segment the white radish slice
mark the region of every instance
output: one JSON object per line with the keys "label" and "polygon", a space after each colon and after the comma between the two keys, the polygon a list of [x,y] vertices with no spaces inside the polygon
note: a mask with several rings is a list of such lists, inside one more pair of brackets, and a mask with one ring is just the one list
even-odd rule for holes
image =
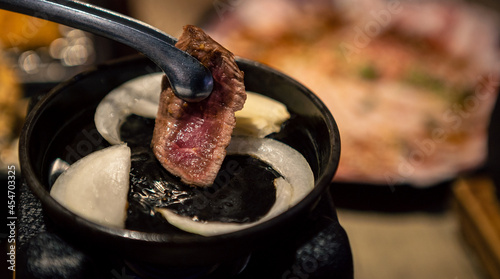
{"label": "white radish slice", "polygon": [[131,152],[129,147],[123,144],[109,147],[92,153],[84,157],[73,164],[57,178],[49,194],[62,205],[74,213],[93,222],[106,226],[113,227],[124,228],[127,214],[129,183],[129,176],[131,164]]}
{"label": "white radish slice", "polygon": [[[120,128],[123,123],[130,114],[134,114],[149,118],[156,118],[161,87],[162,73],[155,73],[133,79],[116,88],[106,95],[97,107],[94,119],[97,129],[102,136],[111,144],[118,144],[123,143],[120,136]],[[271,133],[279,131],[283,122],[291,117],[287,110],[285,105],[275,100],[257,93],[247,91],[247,99],[243,109],[235,113],[236,119],[236,125],[232,135],[260,137],[262,138]]]}
{"label": "white radish slice", "polygon": [[161,87],[162,73],[156,73],[145,75],[131,80],[116,88],[106,95],[97,107],[94,118],[95,124],[98,131],[110,144],[118,144],[123,143],[120,137],[120,127],[129,115],[134,114],[150,118],[155,118],[157,113],[159,98],[161,91]]}
{"label": "white radish slice", "polygon": [[157,209],[169,223],[183,230],[193,233],[205,236],[211,236],[228,233],[244,229],[258,224],[268,220],[282,213],[305,197],[314,187],[314,175],[309,165],[306,160],[299,152],[287,145],[278,141],[269,138],[233,137],[230,144],[227,149],[227,154],[236,154],[249,155],[257,158],[268,164],[276,171],[282,175],[282,177],[275,179],[276,195],[276,199],[275,203],[268,213],[256,222],[243,224],[193,220],[193,218],[185,216],[181,216],[168,209],[162,208]]}

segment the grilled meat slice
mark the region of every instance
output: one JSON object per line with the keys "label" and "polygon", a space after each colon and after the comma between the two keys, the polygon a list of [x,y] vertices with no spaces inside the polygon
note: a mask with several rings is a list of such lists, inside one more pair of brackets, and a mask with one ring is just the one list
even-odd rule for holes
{"label": "grilled meat slice", "polygon": [[161,97],[153,135],[152,146],[155,155],[166,170],[175,175],[180,177],[184,183],[200,186],[207,186],[213,183],[219,170],[226,153],[226,148],[230,141],[232,132],[235,125],[235,111],[242,110],[246,97],[243,76],[234,59],[234,55],[212,39],[196,26],[187,25],[175,46],[185,51],[196,58],[211,71],[214,81],[214,89],[208,98],[199,102],[186,102],[176,97],[173,92],[167,78],[163,78]]}

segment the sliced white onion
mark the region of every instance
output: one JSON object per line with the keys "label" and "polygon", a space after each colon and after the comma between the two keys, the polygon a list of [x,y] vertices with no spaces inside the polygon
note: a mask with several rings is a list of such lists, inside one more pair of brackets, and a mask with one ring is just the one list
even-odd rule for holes
{"label": "sliced white onion", "polygon": [[94,118],[95,124],[98,131],[110,144],[118,144],[123,143],[120,137],[120,127],[129,115],[134,114],[150,118],[155,118],[157,113],[159,98],[161,91],[161,85],[162,73],[155,73],[133,79],[116,88],[106,95],[97,107]]}
{"label": "sliced white onion", "polygon": [[[136,78],[129,81],[111,91],[101,102],[97,107],[94,120],[98,131],[110,144],[118,144],[123,143],[120,136],[120,128],[124,121],[130,114],[134,114],[149,118],[156,118],[161,87],[162,73],[155,73]],[[257,93],[251,92],[247,92],[247,99],[245,103],[244,108],[236,113],[236,126],[233,133],[235,135],[245,136],[264,137],[269,134],[280,130],[282,123],[290,117],[285,105],[272,99]]]}
{"label": "sliced white onion", "polygon": [[236,154],[249,155],[259,159],[273,167],[273,169],[282,175],[282,177],[275,179],[276,195],[276,199],[275,203],[268,213],[259,220],[255,222],[242,224],[205,221],[198,221],[186,216],[181,216],[168,209],[162,208],[157,209],[169,223],[181,229],[189,232],[206,236],[211,236],[228,233],[254,226],[281,214],[304,198],[314,187],[314,175],[309,165],[306,160],[299,152],[287,145],[278,141],[267,138],[233,137],[227,150],[228,154]]}
{"label": "sliced white onion", "polygon": [[94,152],[84,157],[73,164],[57,178],[50,192],[50,195],[69,210],[82,217],[99,224],[106,226],[124,228],[127,214],[127,200],[129,189],[129,176],[131,164],[131,152],[129,147],[124,145],[115,145],[99,151]]}
{"label": "sliced white onion", "polygon": [[227,149],[227,154],[240,154],[253,156],[270,165],[276,171],[282,175],[287,182],[292,186],[293,192],[290,206],[293,206],[305,197],[314,187],[314,175],[307,161],[302,154],[288,145],[276,140],[268,138],[233,137]]}
{"label": "sliced white onion", "polygon": [[228,223],[213,221],[195,221],[189,217],[179,215],[169,209],[163,208],[157,208],[157,211],[161,213],[164,218],[171,224],[185,231],[205,236],[211,236],[229,233],[250,227],[266,221],[286,211],[289,207],[292,194],[292,186],[281,177],[274,180],[274,184],[276,188],[276,200],[273,206],[267,214],[257,221],[252,223],[246,223],[242,224],[238,223]]}

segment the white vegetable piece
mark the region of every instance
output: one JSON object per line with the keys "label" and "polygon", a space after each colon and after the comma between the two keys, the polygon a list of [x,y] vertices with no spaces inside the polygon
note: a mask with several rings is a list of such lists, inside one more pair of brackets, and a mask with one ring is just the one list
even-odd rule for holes
{"label": "white vegetable piece", "polygon": [[275,179],[274,182],[276,189],[276,200],[273,206],[268,213],[256,222],[243,224],[237,223],[229,223],[213,221],[195,221],[189,217],[179,215],[168,209],[164,208],[157,208],[157,211],[161,213],[164,218],[171,224],[185,231],[206,236],[211,236],[229,233],[244,229],[253,226],[271,219],[286,211],[289,207],[292,194],[292,187],[286,180],[280,177]]}
{"label": "white vegetable piece", "polygon": [[314,175],[309,164],[302,154],[293,148],[286,144],[276,140],[268,138],[237,137],[233,137],[227,149],[227,154],[231,154],[250,155],[270,165],[276,171],[283,176],[286,181],[291,185],[293,191],[290,206],[293,206],[303,199],[314,187]]}
{"label": "white vegetable piece", "polygon": [[150,118],[156,118],[161,87],[162,74],[155,73],[153,74],[145,75],[131,80],[116,88],[106,95],[97,107],[94,118],[97,130],[110,144],[119,144],[123,143],[120,137],[120,127],[129,115],[134,114]]}
{"label": "white vegetable piece", "polygon": [[50,192],[52,197],[72,212],[82,217],[99,224],[106,226],[113,227],[124,228],[127,212],[127,200],[129,188],[129,175],[131,164],[131,152],[129,147],[123,144],[121,145],[115,145],[92,153],[84,157],[73,164],[57,178]]}
{"label": "white vegetable piece", "polygon": [[262,138],[272,133],[280,131],[282,123],[289,119],[290,115],[285,105],[269,97],[253,92],[247,91],[247,99],[242,110],[235,112],[236,120],[236,126],[233,131],[233,135],[238,136],[250,136]]}
{"label": "white vegetable piece", "polygon": [[[161,87],[162,73],[155,73],[133,79],[116,88],[106,95],[97,108],[94,118],[97,130],[110,144],[118,144],[123,143],[120,137],[120,127],[129,115],[134,114],[149,118],[156,118]],[[285,105],[277,101],[257,93],[247,91],[247,99],[243,109],[235,113],[236,119],[236,126],[233,132],[233,135],[258,137],[262,138],[271,133],[279,131],[283,122],[289,119],[290,115]]]}
{"label": "white vegetable piece", "polygon": [[276,199],[275,203],[268,213],[256,222],[243,224],[193,220],[193,218],[185,216],[181,216],[168,209],[162,208],[157,209],[169,223],[183,230],[193,233],[205,236],[213,236],[232,232],[244,229],[261,223],[271,219],[284,212],[304,198],[314,187],[314,176],[307,161],[299,152],[287,145],[278,141],[269,138],[233,137],[230,144],[227,149],[228,154],[240,154],[253,156],[269,164],[276,171],[282,175],[282,177],[275,179],[276,195]]}

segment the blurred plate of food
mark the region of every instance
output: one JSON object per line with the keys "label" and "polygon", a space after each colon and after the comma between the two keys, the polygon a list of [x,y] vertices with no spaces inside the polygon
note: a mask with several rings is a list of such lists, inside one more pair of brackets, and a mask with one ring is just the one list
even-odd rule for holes
{"label": "blurred plate of food", "polygon": [[481,6],[461,1],[405,1],[365,0],[347,1],[315,0],[273,1],[255,0],[251,1],[218,1],[205,25],[207,32],[237,55],[263,62],[288,74],[305,84],[325,102],[338,122],[341,134],[342,156],[335,180],[341,182],[366,183],[376,185],[408,185],[425,188],[452,179],[461,173],[481,168],[487,156],[487,128],[500,83],[500,44],[498,28],[500,24],[498,13]]}

